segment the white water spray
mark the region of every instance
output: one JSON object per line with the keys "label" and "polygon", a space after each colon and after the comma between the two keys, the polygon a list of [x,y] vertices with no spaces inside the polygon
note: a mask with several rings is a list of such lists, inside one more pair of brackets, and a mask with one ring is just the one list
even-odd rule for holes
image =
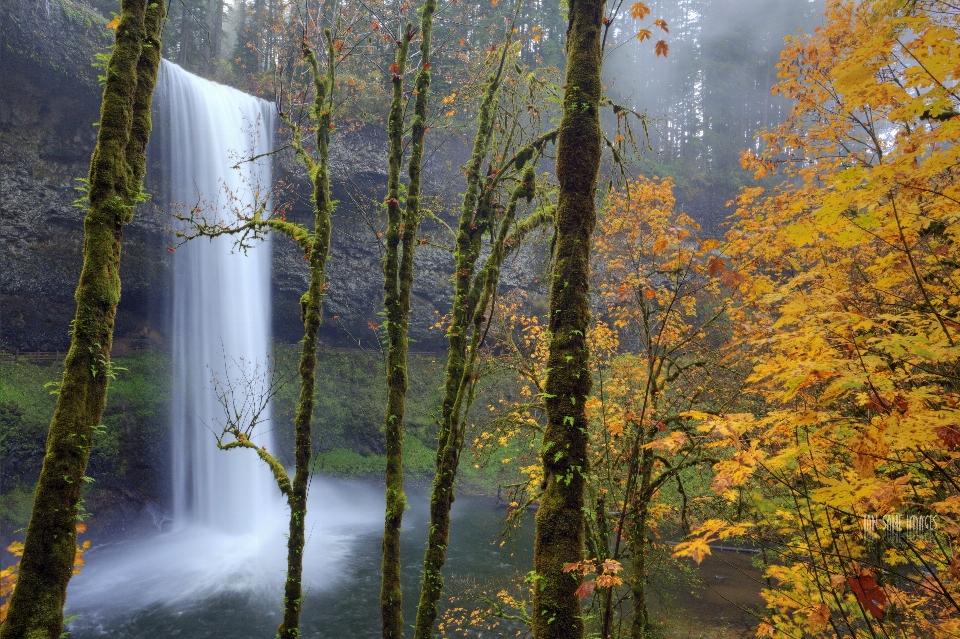
{"label": "white water spray", "polygon": [[[240,390],[254,394],[266,392],[271,313],[270,278],[271,245],[265,242],[244,252],[236,249],[233,235],[190,241],[175,253],[172,335],[173,357],[173,518],[175,527],[200,524],[226,532],[240,533],[255,530],[274,509],[268,506],[280,496],[265,464],[250,450],[220,451],[214,444],[214,435],[221,432],[225,414],[212,383],[215,375],[220,385],[240,385]],[[251,161],[245,159],[267,154],[273,147],[274,105],[234,89],[198,78],[171,63],[163,62],[158,85],[169,107],[170,196],[182,210],[192,210],[212,221],[231,223],[239,210],[248,215],[270,189],[270,156]],[[255,443],[273,449],[270,433],[260,435]],[[260,382],[246,388],[239,378],[259,378]]]}

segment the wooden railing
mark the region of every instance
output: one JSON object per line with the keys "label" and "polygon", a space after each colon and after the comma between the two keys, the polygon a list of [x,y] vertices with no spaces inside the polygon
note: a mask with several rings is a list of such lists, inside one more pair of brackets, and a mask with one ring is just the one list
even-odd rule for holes
{"label": "wooden railing", "polygon": [[18,350],[13,352],[0,352],[0,361],[7,362],[16,362],[21,361],[35,363],[56,363],[61,361],[67,352],[63,351],[22,351]]}
{"label": "wooden railing", "polygon": [[[6,351],[0,353],[0,362],[24,362],[40,364],[52,364],[61,363],[65,357],[67,351],[17,350],[12,352]],[[135,341],[115,345],[111,356],[117,357],[143,351],[151,350],[152,346],[148,343],[142,343]]]}

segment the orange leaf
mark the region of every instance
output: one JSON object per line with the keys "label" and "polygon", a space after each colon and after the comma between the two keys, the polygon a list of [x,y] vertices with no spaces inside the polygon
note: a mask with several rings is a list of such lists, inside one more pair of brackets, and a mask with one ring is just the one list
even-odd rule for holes
{"label": "orange leaf", "polygon": [[887,599],[883,590],[876,582],[875,578],[872,573],[865,571],[860,574],[855,576],[848,576],[847,581],[858,600],[871,615],[878,620],[883,620],[884,616],[884,611]]}
{"label": "orange leaf", "polygon": [[647,16],[651,12],[647,5],[642,2],[635,2],[630,8],[630,12],[631,16],[635,19],[642,19]]}
{"label": "orange leaf", "polygon": [[712,257],[708,263],[708,272],[710,276],[715,276],[724,273],[726,270],[726,266],[725,262],[722,258],[718,257]]}
{"label": "orange leaf", "polygon": [[743,282],[745,282],[747,278],[740,273],[734,270],[726,270],[721,276],[721,281],[725,286],[732,287],[736,286]]}
{"label": "orange leaf", "polygon": [[666,57],[668,54],[669,45],[663,40],[659,40],[655,47],[655,52],[657,56],[662,56]]}

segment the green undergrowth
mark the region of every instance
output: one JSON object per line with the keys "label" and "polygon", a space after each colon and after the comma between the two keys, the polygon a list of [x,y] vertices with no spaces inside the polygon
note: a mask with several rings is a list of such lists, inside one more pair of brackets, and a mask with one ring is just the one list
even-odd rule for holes
{"label": "green undergrowth", "polygon": [[[136,492],[149,494],[157,489],[152,473],[165,453],[170,379],[167,356],[159,353],[142,352],[114,359],[113,364],[116,377],[111,383],[101,426],[97,428],[87,474],[93,479],[92,490],[102,481],[120,482]],[[56,394],[63,370],[62,362],[40,364],[23,361],[4,361],[0,366],[0,519],[16,524],[25,524],[32,505],[33,489],[42,464],[48,428],[56,405]]]}
{"label": "green undergrowth", "polygon": [[[98,428],[87,474],[94,479],[89,489],[118,484],[148,499],[160,491],[159,473],[167,464],[169,440],[170,363],[168,354],[148,351],[114,358],[115,379],[111,382],[102,428]],[[385,466],[382,429],[386,393],[383,360],[378,352],[321,350],[319,358],[313,431],[315,456],[311,468],[318,473],[349,477],[382,477]],[[56,403],[56,388],[63,373],[62,363],[34,363],[20,360],[0,362],[0,520],[20,526],[26,523],[32,502],[33,489],[42,463],[47,431]],[[433,480],[437,426],[434,416],[441,403],[445,359],[442,354],[410,353],[404,467],[411,482]],[[296,368],[298,345],[277,345],[275,351],[275,377],[285,379],[273,401],[273,427],[283,463],[293,463],[283,453],[292,451],[294,409],[299,389]],[[477,491],[496,492],[496,485],[507,482],[516,470],[499,462],[476,465],[469,450],[462,456],[460,485]],[[487,419],[487,398],[500,394],[511,385],[505,380],[485,381],[487,389],[476,402],[476,418]]]}
{"label": "green undergrowth", "polygon": [[[318,358],[315,407],[312,433],[315,455],[311,468],[317,473],[341,476],[383,476],[386,461],[382,428],[386,397],[384,362],[381,354],[374,351],[321,350]],[[409,386],[406,403],[404,454],[404,471],[411,481],[432,480],[435,466],[435,447],[438,428],[435,416],[440,409],[445,361],[444,354],[413,353],[408,356]],[[298,345],[276,345],[275,350],[275,379],[284,380],[274,399],[273,412],[275,435],[282,451],[292,451],[292,422],[299,389],[296,366],[299,349]],[[460,484],[476,489],[496,491],[500,470],[466,463],[461,465]],[[503,380],[489,382],[486,394],[502,392]],[[487,405],[482,396],[476,403],[477,411]]]}

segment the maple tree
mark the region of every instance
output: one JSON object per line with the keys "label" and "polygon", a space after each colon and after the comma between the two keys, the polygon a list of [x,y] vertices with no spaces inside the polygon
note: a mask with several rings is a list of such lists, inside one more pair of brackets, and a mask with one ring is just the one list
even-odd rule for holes
{"label": "maple tree", "polygon": [[[676,212],[671,180],[640,178],[607,196],[594,240],[594,286],[607,322],[598,321],[589,335],[598,390],[585,404],[591,424],[591,471],[588,482],[590,501],[587,546],[599,569],[604,561],[630,561],[625,574],[629,588],[618,593],[611,587],[595,598],[601,637],[620,636],[619,626],[630,617],[630,637],[645,637],[653,630],[646,603],[654,552],[663,547],[658,535],[686,528],[691,507],[685,487],[692,469],[707,467],[716,460],[709,453],[690,411],[723,412],[734,400],[738,376],[718,361],[717,350],[727,337],[726,310],[732,290],[718,241],[697,239],[698,225],[687,215]],[[676,487],[676,501],[661,499],[666,484]]]}
{"label": "maple tree", "polygon": [[[669,566],[664,538],[705,512],[703,498],[689,481],[717,460],[695,417],[705,411],[722,412],[734,402],[741,373],[720,362],[719,348],[730,331],[725,312],[736,280],[727,270],[716,240],[697,240],[697,223],[675,209],[671,180],[639,178],[608,195],[601,209],[594,241],[593,286],[597,315],[588,334],[594,390],[585,404],[588,429],[590,470],[585,475],[585,559],[564,565],[562,573],[576,579],[576,595],[581,601],[590,630],[601,636],[647,636],[656,628],[646,611],[648,585]],[[511,463],[519,472],[519,482],[508,487],[508,514],[517,524],[528,505],[539,499],[543,487],[544,469],[533,453],[542,445],[545,411],[544,392],[550,340],[546,324],[535,314],[526,294],[516,290],[498,301],[498,316],[490,332],[498,345],[487,366],[511,370],[520,382],[518,397],[489,405],[494,417],[472,440],[474,453],[498,463]],[[528,613],[529,601],[506,590],[489,600],[488,619],[512,619]]]}
{"label": "maple tree", "polygon": [[957,205],[958,75],[960,12],[950,3],[895,0],[829,3],[824,25],[808,35],[790,38],[781,58],[779,92],[795,101],[785,124],[762,135],[763,151],[743,159],[759,176],[780,173],[789,179],[773,190],[747,189],[738,200],[739,221],[728,237],[732,271],[746,303],[735,309],[741,354],[749,355],[754,366],[748,387],[766,403],[763,410],[704,419],[704,427],[730,455],[715,466],[715,491],[750,508],[751,515],[741,521],[708,520],[676,553],[701,557],[712,540],[749,533],[775,552],[765,571],[776,583],[764,591],[770,612],[759,635],[954,636],[960,629],[957,582],[960,561],[955,554],[958,526],[958,336],[960,305]]}

